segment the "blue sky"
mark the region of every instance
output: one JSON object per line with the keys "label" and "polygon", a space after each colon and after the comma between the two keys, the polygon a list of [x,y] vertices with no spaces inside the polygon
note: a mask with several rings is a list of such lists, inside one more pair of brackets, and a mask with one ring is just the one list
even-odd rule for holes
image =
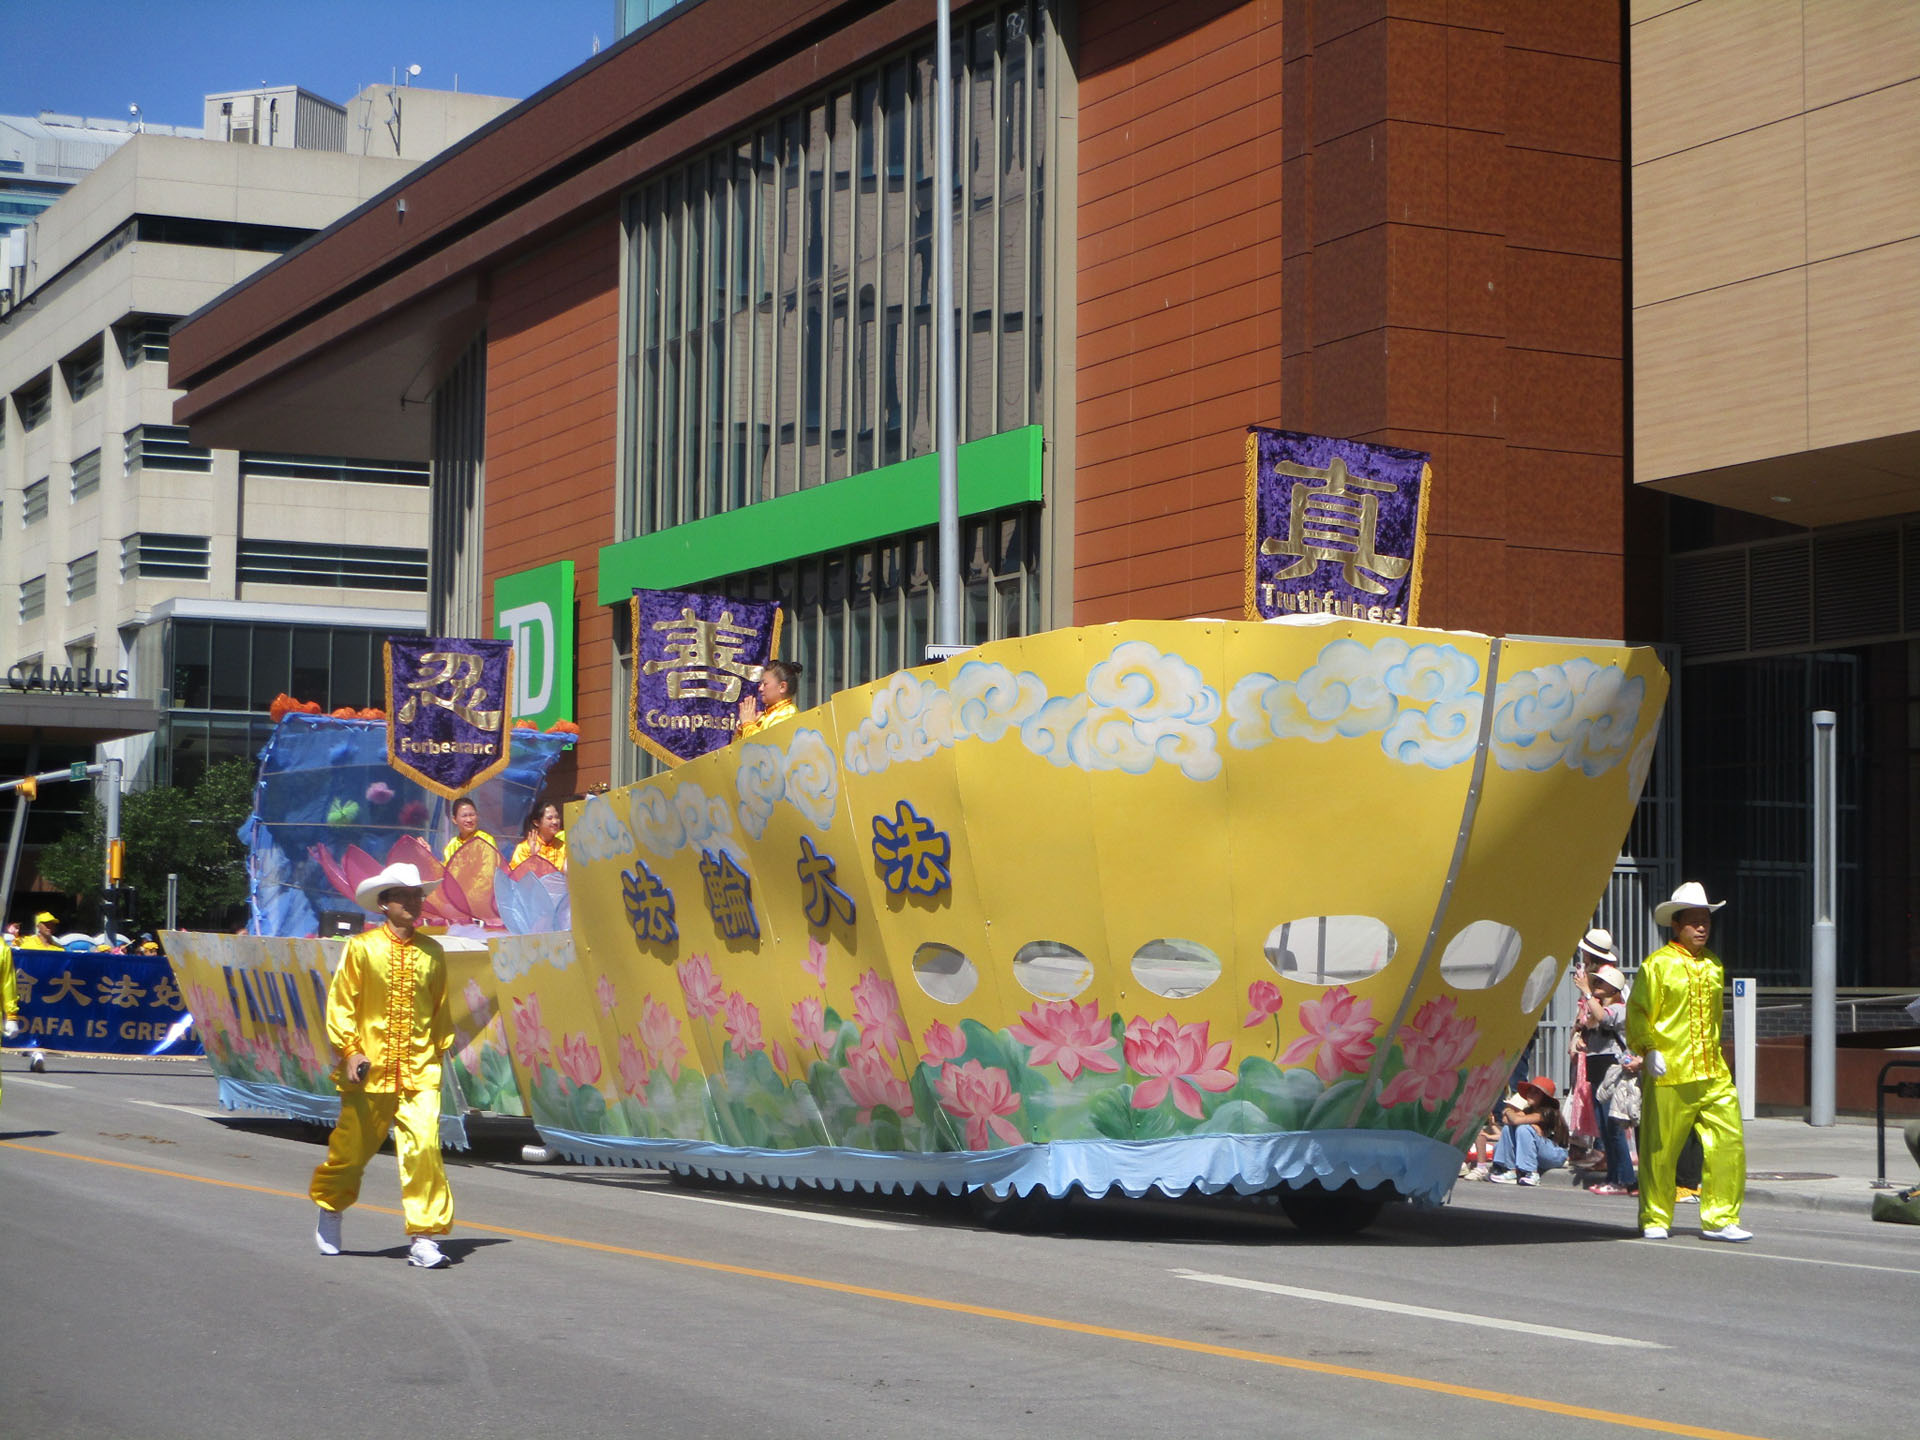
{"label": "blue sky", "polygon": [[199,126],[202,95],[265,84],[297,84],[337,102],[416,63],[423,67],[415,85],[460,90],[525,98],[591,56],[596,34],[603,48],[613,41],[615,0],[250,0],[0,0],[6,40],[0,55],[0,113],[34,115],[42,111],[122,118],[137,103],[150,123]]}

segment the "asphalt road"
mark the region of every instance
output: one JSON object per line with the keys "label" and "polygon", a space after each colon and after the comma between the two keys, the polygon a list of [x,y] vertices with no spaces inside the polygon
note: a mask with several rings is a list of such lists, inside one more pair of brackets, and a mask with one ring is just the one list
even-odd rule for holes
{"label": "asphalt road", "polygon": [[407,1268],[391,1154],[374,1162],[339,1258],[316,1253],[305,1187],[325,1137],[295,1124],[220,1117],[210,1077],[196,1064],[64,1060],[40,1077],[8,1054],[0,1135],[0,1434],[17,1438],[275,1437],[810,1436],[1445,1436],[1584,1437],[1632,1434],[1862,1437],[1907,1428],[1920,1231],[1778,1206],[1748,1213],[1759,1238],[1742,1247],[1705,1244],[1688,1228],[1664,1244],[1631,1238],[1632,1201],[1468,1184],[1441,1210],[1394,1206],[1357,1239],[1309,1238],[1275,1215],[1215,1206],[1075,1203],[1046,1234],[979,1229],[962,1202],[691,1187],[638,1171],[453,1161],[459,1223],[445,1271]]}

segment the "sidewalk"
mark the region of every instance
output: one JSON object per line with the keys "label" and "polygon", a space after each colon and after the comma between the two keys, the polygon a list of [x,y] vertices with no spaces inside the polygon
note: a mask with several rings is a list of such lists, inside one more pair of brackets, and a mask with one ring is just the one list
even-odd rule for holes
{"label": "sidewalk", "polygon": [[[1870,1215],[1878,1166],[1873,1118],[1841,1116],[1832,1127],[1812,1127],[1802,1117],[1760,1117],[1745,1123],[1747,1170],[1746,1202]],[[1886,1132],[1886,1171],[1888,1180],[1901,1189],[1920,1183],[1920,1173],[1902,1138],[1904,1120],[1889,1117]]]}

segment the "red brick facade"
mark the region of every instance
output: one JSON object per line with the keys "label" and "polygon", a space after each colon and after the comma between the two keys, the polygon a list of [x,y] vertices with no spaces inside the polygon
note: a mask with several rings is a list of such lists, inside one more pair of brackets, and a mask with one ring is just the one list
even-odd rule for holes
{"label": "red brick facade", "polygon": [[575,562],[577,616],[574,705],[583,736],[575,775],[556,774],[553,789],[588,788],[609,779],[609,737],[621,728],[611,702],[613,646],[612,611],[597,602],[598,549],[614,541],[619,226],[611,215],[492,275],[487,337],[487,393],[484,560],[486,596],[499,576],[570,558]]}

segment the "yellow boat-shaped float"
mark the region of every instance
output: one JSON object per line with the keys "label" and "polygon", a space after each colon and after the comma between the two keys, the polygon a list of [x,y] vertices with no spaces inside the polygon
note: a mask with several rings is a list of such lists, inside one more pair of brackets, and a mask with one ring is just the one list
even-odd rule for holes
{"label": "yellow boat-shaped float", "polygon": [[1650,651],[1601,644],[1506,640],[1329,618],[1321,621],[1120,623],[1002,641],[850,691],[756,737],[585,804],[570,818],[572,937],[495,942],[500,1008],[528,1109],[548,1144],[569,1157],[781,1183],[1019,1192],[1279,1191],[1283,1197],[1445,1198],[1467,1139],[1499,1094],[1603,889],[1651,759],[1668,679]]}

